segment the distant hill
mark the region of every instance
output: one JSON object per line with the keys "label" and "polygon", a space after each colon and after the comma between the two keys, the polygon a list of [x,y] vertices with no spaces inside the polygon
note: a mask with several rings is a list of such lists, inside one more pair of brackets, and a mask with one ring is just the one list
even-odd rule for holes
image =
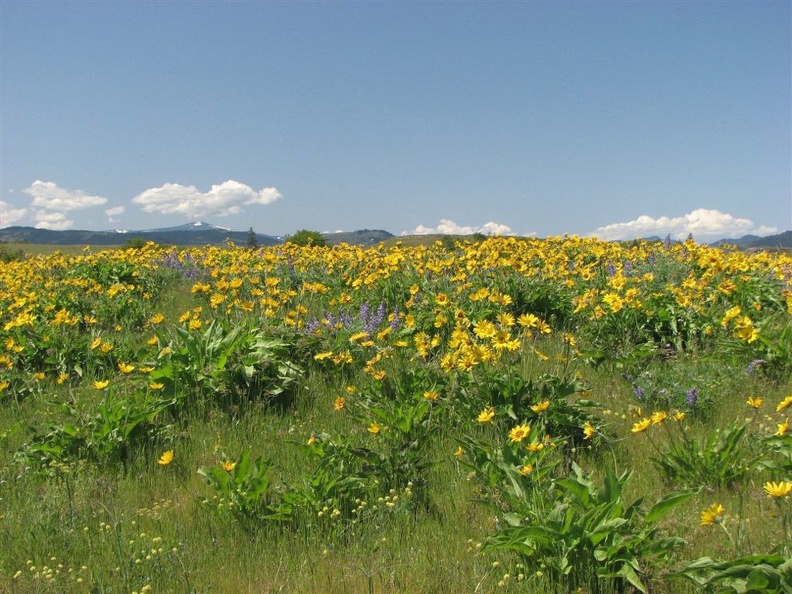
{"label": "distant hill", "polygon": [[372,246],[395,236],[385,230],[371,230],[366,229],[350,232],[321,233],[329,245],[337,245],[343,243],[351,245],[357,245]]}
{"label": "distant hill", "polygon": [[[169,244],[183,246],[222,245],[230,241],[237,245],[243,246],[247,244],[249,231],[236,231],[199,221],[173,227],[134,231],[122,230],[95,231],[85,230],[64,230],[58,231],[17,226],[0,229],[0,241],[10,243],[25,243],[51,245],[90,245],[95,246],[122,245],[131,239],[138,238],[160,244]],[[393,237],[389,232],[381,230],[360,230],[351,232],[328,233],[322,234],[330,245],[345,243],[353,245],[375,245],[381,241]],[[258,245],[263,247],[283,243],[284,238],[255,233]]]}
{"label": "distant hill", "polygon": [[743,249],[780,248],[792,248],[792,231],[786,231],[779,234],[769,236],[761,237],[754,235],[746,235],[736,239],[722,239],[709,245],[715,246],[730,245],[737,246]]}
{"label": "distant hill", "polygon": [[[238,245],[247,245],[248,231],[234,231],[202,223],[161,229],[137,231],[116,230],[110,231],[68,230],[57,231],[27,227],[11,227],[0,229],[0,241],[40,244],[51,244],[70,245],[77,244],[98,246],[103,245],[122,245],[131,239],[138,238],[160,244],[168,244],[188,246],[224,244],[229,240]],[[261,234],[256,234],[258,245],[263,246],[283,243],[279,238]]]}

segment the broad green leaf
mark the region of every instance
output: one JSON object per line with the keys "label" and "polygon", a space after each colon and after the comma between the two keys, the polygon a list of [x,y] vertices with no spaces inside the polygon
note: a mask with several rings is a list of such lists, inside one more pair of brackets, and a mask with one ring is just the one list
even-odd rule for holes
{"label": "broad green leaf", "polygon": [[700,489],[689,489],[684,491],[675,492],[665,496],[655,503],[644,518],[645,522],[650,523],[654,523],[660,520],[670,511],[675,507],[685,502],[692,497],[700,492]]}

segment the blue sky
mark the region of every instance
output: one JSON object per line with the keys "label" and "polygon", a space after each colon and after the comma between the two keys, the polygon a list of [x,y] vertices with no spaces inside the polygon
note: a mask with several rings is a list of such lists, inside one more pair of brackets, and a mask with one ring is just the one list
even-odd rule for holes
{"label": "blue sky", "polygon": [[792,230],[792,2],[776,2],[67,2],[3,1],[0,5],[0,226],[26,225],[57,229],[148,229],[199,220],[234,229],[281,235],[303,228],[321,230],[385,229],[395,234],[440,231],[528,235],[593,234],[609,239],[656,235],[708,239]]}

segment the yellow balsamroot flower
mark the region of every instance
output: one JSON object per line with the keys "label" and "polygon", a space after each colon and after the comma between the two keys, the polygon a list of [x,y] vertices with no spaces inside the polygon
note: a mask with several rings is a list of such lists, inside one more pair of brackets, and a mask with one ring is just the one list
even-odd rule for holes
{"label": "yellow balsamroot flower", "polygon": [[537,404],[530,406],[531,410],[536,413],[540,413],[545,411],[549,408],[550,404],[550,400],[545,400]]}
{"label": "yellow balsamroot flower", "polygon": [[725,509],[721,504],[714,503],[709,507],[701,512],[701,520],[700,524],[703,526],[713,525],[713,524],[722,522]]}
{"label": "yellow balsamroot flower", "polygon": [[538,349],[534,347],[533,349],[533,353],[542,361],[548,361],[550,357],[546,354],[542,352]]}
{"label": "yellow balsamroot flower", "polygon": [[642,432],[648,428],[652,423],[651,418],[644,418],[633,425],[631,432],[636,433]]}
{"label": "yellow balsamroot flower", "polygon": [[760,397],[756,397],[752,396],[747,399],[746,404],[751,407],[755,409],[757,409],[761,407],[763,403],[763,399]]}
{"label": "yellow balsamroot flower", "polygon": [[439,396],[438,392],[434,391],[425,391],[423,394],[424,399],[432,401],[437,400]]}
{"label": "yellow balsamroot flower", "polygon": [[495,336],[497,332],[497,329],[493,323],[487,320],[482,320],[474,325],[474,334],[480,338],[490,338]]}
{"label": "yellow balsamroot flower", "polygon": [[220,463],[220,467],[227,472],[231,472],[235,469],[236,463],[229,460],[225,460]]}
{"label": "yellow balsamroot flower", "polygon": [[349,342],[353,343],[358,342],[368,337],[368,333],[363,331],[360,331],[350,336],[349,341]]}
{"label": "yellow balsamroot flower", "polygon": [[343,397],[339,397],[334,400],[333,406],[334,410],[338,411],[342,410],[345,406],[347,400]]}
{"label": "yellow balsamroot flower", "polygon": [[586,422],[583,427],[584,440],[587,440],[594,436],[596,432],[595,428],[590,422]]}
{"label": "yellow balsamroot flower", "polygon": [[480,423],[490,423],[494,418],[496,414],[493,407],[488,407],[481,411],[476,420]]}
{"label": "yellow balsamroot flower", "polygon": [[576,340],[573,334],[569,333],[564,333],[563,336],[564,343],[569,345],[570,346],[576,346]]}
{"label": "yellow balsamroot flower", "polygon": [[464,450],[460,445],[454,453],[455,458],[459,458],[463,456],[464,454]]}
{"label": "yellow balsamroot flower", "polygon": [[777,425],[777,432],[774,434],[777,436],[782,436],[786,435],[789,431],[790,426],[789,423],[789,419],[785,419],[784,422]]}
{"label": "yellow balsamroot flower", "polygon": [[96,380],[93,385],[95,389],[102,390],[108,387],[110,382],[108,381],[110,380]]}
{"label": "yellow balsamroot flower", "polygon": [[602,298],[603,302],[607,304],[611,311],[611,312],[616,313],[622,309],[624,305],[622,298],[618,294],[612,293],[607,293]]}
{"label": "yellow balsamroot flower", "polygon": [[528,328],[534,328],[539,325],[540,319],[535,315],[530,313],[526,313],[521,315],[517,318],[517,322],[520,326]]}
{"label": "yellow balsamroot flower", "polygon": [[164,388],[164,384],[156,382],[150,382],[148,386],[150,390],[157,391],[161,390]]}
{"label": "yellow balsamroot flower", "polygon": [[739,306],[735,306],[727,311],[725,315],[721,321],[721,326],[725,326],[733,319],[738,317],[741,313],[741,309]]}
{"label": "yellow balsamroot flower", "polygon": [[780,412],[782,411],[791,405],[792,405],[792,395],[789,395],[777,405],[776,412]]}
{"label": "yellow balsamroot flower", "polygon": [[126,374],[130,373],[135,370],[135,366],[119,362],[118,364],[118,368],[120,372]]}
{"label": "yellow balsamroot flower", "polygon": [[515,325],[515,319],[513,315],[508,312],[502,312],[497,315],[497,320],[500,325],[504,327],[510,327]]}
{"label": "yellow balsamroot flower", "polygon": [[660,424],[667,419],[668,415],[665,411],[657,411],[653,412],[650,418],[652,424]]}
{"label": "yellow balsamroot flower", "polygon": [[372,422],[367,429],[368,432],[376,435],[380,433],[381,429],[380,425],[376,422]]}
{"label": "yellow balsamroot flower", "polygon": [[537,325],[537,329],[540,333],[545,334],[550,334],[552,333],[552,329],[550,325],[546,322],[543,320],[539,320],[538,324]]}
{"label": "yellow balsamroot flower", "polygon": [[509,433],[509,439],[514,443],[518,443],[527,437],[530,433],[531,429],[530,425],[526,424],[521,424],[511,429]]}
{"label": "yellow balsamroot flower", "polygon": [[166,466],[172,463],[174,456],[174,450],[168,450],[163,452],[158,460],[158,464],[162,466]]}
{"label": "yellow balsamroot flower", "polygon": [[161,313],[158,313],[151,317],[149,321],[151,325],[156,325],[161,323],[165,320],[165,316]]}
{"label": "yellow balsamroot flower", "polygon": [[766,482],[763,487],[765,492],[770,496],[776,498],[786,497],[788,495],[792,492],[792,482],[788,481],[782,481],[780,482]]}
{"label": "yellow balsamroot flower", "polygon": [[527,476],[533,472],[533,465],[531,464],[525,464],[518,468],[518,473],[523,476]]}

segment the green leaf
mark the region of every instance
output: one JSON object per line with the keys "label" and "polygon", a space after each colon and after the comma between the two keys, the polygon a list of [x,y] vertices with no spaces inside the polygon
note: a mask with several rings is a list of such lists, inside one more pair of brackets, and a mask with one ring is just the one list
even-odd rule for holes
{"label": "green leaf", "polygon": [[503,515],[504,521],[511,526],[516,527],[522,525],[522,519],[517,513],[510,512]]}
{"label": "green leaf", "polygon": [[239,483],[248,476],[250,467],[250,450],[248,449],[243,451],[236,463],[233,472],[234,479],[236,483]]}
{"label": "green leaf", "polygon": [[660,520],[670,511],[677,506],[683,503],[700,492],[700,488],[696,488],[672,493],[667,495],[654,504],[644,518],[645,522],[650,523],[654,523]]}

